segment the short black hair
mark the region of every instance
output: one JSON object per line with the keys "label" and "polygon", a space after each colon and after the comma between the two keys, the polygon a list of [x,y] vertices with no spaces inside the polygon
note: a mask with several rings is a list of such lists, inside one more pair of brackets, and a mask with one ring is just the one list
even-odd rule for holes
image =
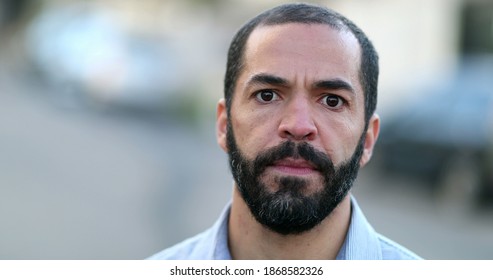
{"label": "short black hair", "polygon": [[347,18],[328,8],[304,3],[294,3],[281,5],[266,11],[253,18],[241,27],[233,38],[229,48],[224,83],[224,94],[228,116],[230,113],[232,100],[237,81],[244,64],[244,57],[245,47],[248,39],[253,30],[259,26],[268,26],[292,23],[315,24],[325,24],[337,30],[349,30],[356,38],[360,44],[361,52],[361,61],[359,77],[365,96],[365,121],[367,126],[369,120],[375,111],[377,102],[377,90],[379,70],[378,61],[378,55],[371,42],[360,28]]}

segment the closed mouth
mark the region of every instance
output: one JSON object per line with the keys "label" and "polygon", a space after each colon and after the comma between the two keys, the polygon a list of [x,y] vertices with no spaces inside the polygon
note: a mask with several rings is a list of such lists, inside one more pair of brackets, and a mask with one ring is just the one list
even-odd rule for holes
{"label": "closed mouth", "polygon": [[318,169],[312,163],[302,159],[285,158],[287,159],[280,160],[275,162],[271,167],[278,171],[292,175],[306,175],[311,174],[314,172],[318,172]]}

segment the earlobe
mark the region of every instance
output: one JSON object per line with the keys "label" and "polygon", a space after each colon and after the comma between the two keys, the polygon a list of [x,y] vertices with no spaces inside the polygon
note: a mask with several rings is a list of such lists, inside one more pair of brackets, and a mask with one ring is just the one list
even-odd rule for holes
{"label": "earlobe", "polygon": [[380,127],[380,120],[379,116],[375,113],[370,119],[369,122],[364,143],[364,149],[363,154],[360,161],[360,167],[362,167],[366,165],[370,160],[371,159],[374,147],[378,138]]}
{"label": "earlobe", "polygon": [[216,118],[216,135],[219,146],[226,152],[227,152],[227,140],[226,142],[227,128],[228,119],[225,100],[226,99],[220,99],[217,105]]}

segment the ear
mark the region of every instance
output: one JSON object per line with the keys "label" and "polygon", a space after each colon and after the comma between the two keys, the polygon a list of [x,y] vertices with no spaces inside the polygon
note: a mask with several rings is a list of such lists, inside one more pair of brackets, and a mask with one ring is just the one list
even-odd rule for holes
{"label": "ear", "polygon": [[368,126],[364,143],[364,149],[363,154],[360,160],[360,167],[362,167],[366,165],[370,160],[373,152],[374,147],[378,137],[380,128],[380,119],[378,115],[376,114],[372,114],[374,115],[370,118]]}
{"label": "ear", "polygon": [[226,152],[228,151],[227,146],[226,136],[227,132],[227,125],[228,119],[225,100],[224,98],[220,99],[217,105],[216,120],[216,134],[218,143],[221,148]]}

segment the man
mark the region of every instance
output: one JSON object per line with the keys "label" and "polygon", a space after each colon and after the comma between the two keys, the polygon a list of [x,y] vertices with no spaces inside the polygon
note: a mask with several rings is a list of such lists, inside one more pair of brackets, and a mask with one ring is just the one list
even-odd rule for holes
{"label": "man", "polygon": [[217,139],[221,148],[228,153],[234,180],[233,199],[214,226],[205,232],[152,256],[151,259],[419,259],[415,254],[375,232],[365,219],[356,201],[349,193],[359,168],[369,163],[379,130],[379,118],[375,113],[377,95],[378,57],[371,43],[362,31],[346,18],[328,9],[307,4],[288,4],[271,9],[257,16],[244,25],[234,37],[229,49],[225,83],[225,98],[219,101],[217,109]]}

